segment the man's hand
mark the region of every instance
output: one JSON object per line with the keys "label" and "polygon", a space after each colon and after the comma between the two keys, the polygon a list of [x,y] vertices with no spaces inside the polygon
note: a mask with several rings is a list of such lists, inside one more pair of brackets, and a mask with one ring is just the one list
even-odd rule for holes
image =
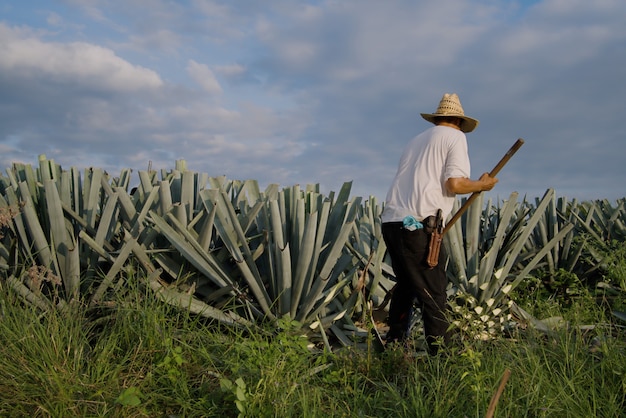
{"label": "man's hand", "polygon": [[489,173],[483,173],[479,179],[479,182],[481,182],[484,184],[481,189],[480,191],[487,191],[492,190],[495,185],[498,181],[498,179],[489,175]]}

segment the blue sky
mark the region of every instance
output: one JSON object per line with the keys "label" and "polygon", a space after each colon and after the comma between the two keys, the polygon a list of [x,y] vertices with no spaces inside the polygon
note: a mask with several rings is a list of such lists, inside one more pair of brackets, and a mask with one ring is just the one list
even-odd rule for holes
{"label": "blue sky", "polygon": [[479,129],[468,135],[473,178],[492,168],[519,136],[526,143],[499,175],[500,182],[489,195],[504,200],[513,190],[531,199],[542,196],[548,187],[567,198],[612,200],[626,196],[626,125],[623,118],[626,107],[626,3],[622,0],[550,0],[528,1],[480,0],[397,1],[359,0],[300,1],[124,0],[0,1],[0,165],[4,170],[15,161],[36,164],[38,154],[45,154],[65,167],[102,167],[115,176],[122,169],[173,169],[175,160],[184,159],[191,170],[234,179],[257,179],[262,186],[319,183],[323,191],[338,190],[345,181],[353,181],[353,195],[384,197],[403,148],[410,138],[429,126],[418,114],[434,111],[443,93],[458,92],[467,114],[480,120]]}

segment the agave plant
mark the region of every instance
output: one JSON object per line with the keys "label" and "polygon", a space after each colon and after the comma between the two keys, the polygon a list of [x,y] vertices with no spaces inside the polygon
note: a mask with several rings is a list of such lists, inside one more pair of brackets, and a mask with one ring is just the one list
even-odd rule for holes
{"label": "agave plant", "polygon": [[578,236],[580,242],[577,255],[577,272],[584,280],[598,282],[598,275],[602,280],[602,275],[608,271],[616,248],[620,249],[626,237],[626,197],[617,201],[615,208],[606,200],[587,201],[573,207],[569,215],[576,220]]}
{"label": "agave plant", "polygon": [[146,250],[138,242],[139,237],[147,239],[143,225],[146,214],[154,202],[154,194],[130,197],[126,192],[131,170],[123,171],[119,178],[111,179],[104,171],[97,169],[86,169],[83,178],[74,167],[68,171],[41,155],[37,169],[21,164],[15,164],[12,170],[7,170],[8,177],[1,177],[2,205],[21,208],[13,218],[8,232],[3,239],[2,263],[5,267],[5,282],[28,301],[42,309],[64,309],[68,303],[86,303],[95,306],[103,302],[111,288],[122,286],[138,263],[145,269],[146,284],[154,291],[156,296],[169,303],[188,308],[200,314],[231,323],[244,322],[237,315],[220,311],[203,302],[178,291],[167,284],[160,276],[160,269],[154,265]]}
{"label": "agave plant", "polygon": [[162,216],[155,211],[149,212],[147,223],[159,236],[163,237],[178,251],[173,255],[161,254],[157,259],[162,266],[173,272],[180,268],[182,258],[202,274],[192,279],[196,293],[206,299],[215,299],[215,293],[222,289],[222,299],[235,296],[244,304],[251,319],[272,319],[287,317],[307,325],[320,322],[325,328],[346,314],[346,309],[337,299],[341,289],[349,284],[356,269],[344,247],[351,234],[360,199],[349,200],[350,183],[346,183],[335,200],[333,194],[328,198],[322,196],[314,185],[303,191],[297,185],[280,191],[273,184],[263,193],[259,192],[256,182],[248,181],[237,190],[221,188],[201,189],[197,194],[199,207],[191,223],[169,211]]}
{"label": "agave plant", "polygon": [[[38,168],[16,163],[0,180],[0,265],[5,283],[41,310],[64,309],[70,303],[85,303],[95,307],[107,302],[112,293],[128,284],[128,280],[140,280],[161,300],[228,324],[281,323],[295,320],[326,341],[328,330],[346,344],[351,343],[347,335],[357,329],[353,320],[356,314],[365,319],[375,306],[382,310],[395,281],[381,236],[380,211],[375,199],[350,198],[351,183],[345,183],[338,194],[321,195],[318,185],[283,187],[272,184],[262,191],[255,180],[237,181],[189,171],[184,160],[177,161],[174,170],[138,171],[139,184],[129,192],[132,171],[124,170],[114,179],[101,169],[67,170],[41,155]],[[516,192],[499,207],[478,199],[446,236],[453,306],[489,332],[501,328],[507,319],[511,290],[538,268],[553,273],[564,268],[571,271],[580,264],[581,247],[572,245],[581,229],[594,239],[605,242],[607,237],[623,237],[624,228],[624,200],[615,209],[604,202],[580,205],[555,198],[552,189],[535,206],[525,201],[518,204]]]}
{"label": "agave plant", "polygon": [[590,201],[581,203],[580,208],[581,219],[584,218],[584,224],[587,228],[588,232],[595,234],[595,237],[607,241],[613,240],[624,241],[626,238],[626,198],[622,198],[617,200],[615,208],[607,199],[602,200]]}
{"label": "agave plant", "polygon": [[[450,259],[449,275],[454,287],[451,292],[454,296],[451,301],[453,310],[461,319],[455,321],[456,325],[475,337],[486,338],[503,330],[511,318],[509,310],[511,301],[508,295],[550,254],[554,251],[573,228],[573,224],[563,224],[558,229],[554,229],[554,219],[546,215],[546,210],[554,201],[554,191],[549,189],[533,210],[517,203],[518,194],[513,192],[500,209],[489,204],[483,209],[482,196],[474,202],[459,223],[454,225],[444,239],[447,246]],[[543,240],[540,246],[532,241],[536,228],[552,231],[541,235]]]}
{"label": "agave plant", "polygon": [[[138,171],[139,185],[129,192],[131,170],[124,170],[116,179],[99,169],[86,169],[83,176],[74,168],[67,171],[41,155],[38,169],[18,163],[1,178],[0,208],[15,214],[2,241],[0,266],[4,266],[7,283],[33,304],[48,309],[78,301],[97,306],[105,302],[114,289],[123,287],[128,279],[139,277],[163,300],[226,323],[244,324],[288,318],[323,333],[332,327],[343,318],[348,322],[356,303],[353,291],[348,290],[357,279],[361,260],[346,246],[356,232],[356,221],[362,210],[361,198],[349,198],[351,183],[345,183],[338,195],[323,196],[317,186],[279,188],[271,184],[262,193],[256,181],[233,181],[187,170],[184,160],[177,161],[175,170],[157,172],[153,170]],[[28,269],[34,265],[43,276],[57,279],[45,283],[29,280]]]}

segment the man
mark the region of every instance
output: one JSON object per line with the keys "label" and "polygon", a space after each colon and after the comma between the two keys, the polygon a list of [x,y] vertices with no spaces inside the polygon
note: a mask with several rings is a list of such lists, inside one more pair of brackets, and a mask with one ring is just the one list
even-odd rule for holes
{"label": "man", "polygon": [[480,122],[465,115],[457,94],[444,94],[436,111],[431,114],[421,113],[422,117],[435,125],[413,138],[402,154],[395,177],[388,192],[382,218],[382,233],[388,249],[397,283],[392,296],[388,321],[390,326],[386,343],[404,341],[407,337],[412,306],[416,297],[420,306],[429,354],[436,354],[440,345],[448,341],[448,322],[445,315],[447,302],[446,292],[447,280],[445,268],[446,252],[442,245],[437,267],[431,268],[426,263],[430,236],[439,208],[444,221],[450,214],[457,194],[463,194],[491,190],[498,180],[485,172],[478,180],[470,180],[470,164],[465,133],[472,132]]}

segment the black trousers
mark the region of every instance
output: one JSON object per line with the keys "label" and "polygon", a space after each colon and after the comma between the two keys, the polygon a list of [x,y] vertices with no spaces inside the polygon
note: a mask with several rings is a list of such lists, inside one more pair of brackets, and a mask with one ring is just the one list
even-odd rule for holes
{"label": "black trousers", "polygon": [[430,235],[423,229],[412,231],[403,228],[402,222],[389,222],[382,225],[383,237],[388,249],[397,283],[392,296],[388,321],[390,326],[387,341],[401,341],[406,338],[414,299],[417,298],[422,310],[422,318],[430,354],[436,354],[441,339],[444,344],[448,342],[449,335],[447,330],[449,325],[445,315],[447,304],[446,290],[447,280],[445,268],[446,254],[444,246],[441,247],[438,265],[431,269],[426,262]]}

